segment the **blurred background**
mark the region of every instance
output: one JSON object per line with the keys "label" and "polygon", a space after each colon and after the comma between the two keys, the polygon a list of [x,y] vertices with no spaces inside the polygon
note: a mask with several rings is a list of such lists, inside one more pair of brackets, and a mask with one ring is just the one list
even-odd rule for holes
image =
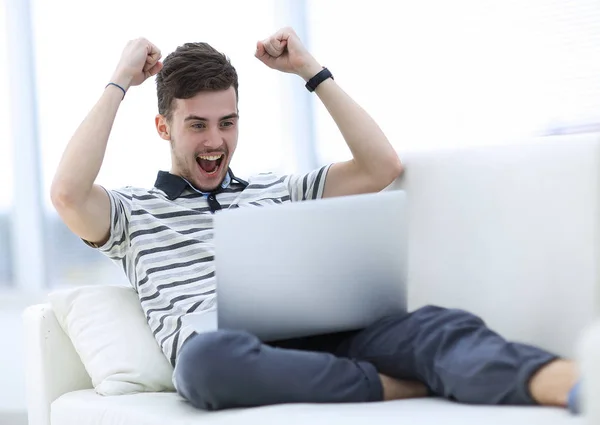
{"label": "blurred background", "polygon": [[[231,169],[241,178],[261,171],[290,172],[307,171],[325,163],[348,159],[351,155],[330,117],[314,95],[308,93],[301,78],[270,70],[253,57],[256,41],[287,25],[293,26],[315,57],[334,74],[336,81],[377,120],[398,152],[519,143],[531,137],[600,131],[600,2],[596,0],[406,0],[399,1],[297,0],[173,0],[169,1],[131,0],[78,1],[72,0],[0,0],[0,181],[4,183],[0,192],[0,330],[4,338],[0,352],[0,423],[24,423],[25,404],[20,313],[25,306],[44,300],[45,293],[60,286],[87,284],[127,284],[119,269],[68,231],[53,209],[48,195],[52,177],[69,138],[101,94],[127,41],[143,35],[159,47],[165,55],[187,41],[206,41],[227,54],[238,71],[240,84],[240,139]],[[132,185],[151,188],[158,170],[170,170],[169,144],[158,137],[153,125],[157,110],[154,80],[130,89],[119,111],[98,183],[110,188]]]}

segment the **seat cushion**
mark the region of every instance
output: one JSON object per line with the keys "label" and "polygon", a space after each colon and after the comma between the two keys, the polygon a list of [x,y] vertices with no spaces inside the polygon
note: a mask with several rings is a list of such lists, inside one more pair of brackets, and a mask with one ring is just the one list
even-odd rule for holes
{"label": "seat cushion", "polygon": [[149,393],[104,397],[97,394],[92,390],[84,390],[65,394],[52,404],[52,425],[165,425],[199,425],[276,424],[297,425],[309,423],[313,425],[340,423],[347,425],[367,424],[388,425],[408,424],[429,425],[523,425],[527,424],[562,425],[583,425],[582,417],[572,417],[565,409],[540,407],[505,407],[471,406],[433,398],[374,403],[348,404],[290,404],[248,409],[239,409],[216,412],[206,412],[195,409],[175,393]]}

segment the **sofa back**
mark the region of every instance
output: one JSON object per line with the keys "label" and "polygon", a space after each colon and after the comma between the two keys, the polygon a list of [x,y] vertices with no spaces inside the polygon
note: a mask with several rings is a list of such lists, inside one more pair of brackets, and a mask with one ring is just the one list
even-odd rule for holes
{"label": "sofa back", "polygon": [[542,138],[523,145],[477,148],[401,155],[407,171],[389,188],[406,190],[409,206],[409,307],[414,308],[428,304],[466,309],[482,316],[489,326],[509,338],[535,344],[563,355],[574,355],[575,343],[582,328],[589,324],[598,310],[600,281],[600,135],[580,135]]}

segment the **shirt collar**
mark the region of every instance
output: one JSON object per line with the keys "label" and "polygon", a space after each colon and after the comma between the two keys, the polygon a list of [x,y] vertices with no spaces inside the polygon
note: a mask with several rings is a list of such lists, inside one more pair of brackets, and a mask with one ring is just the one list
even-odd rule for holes
{"label": "shirt collar", "polygon": [[[175,200],[180,196],[187,187],[201,194],[207,195],[211,192],[203,192],[196,188],[189,182],[185,179],[179,176],[163,171],[159,171],[157,177],[156,181],[154,186],[165,193],[170,200]],[[248,183],[234,176],[230,168],[228,171],[219,189],[212,192],[219,192],[224,189],[228,188],[232,181],[238,182],[247,187]]]}

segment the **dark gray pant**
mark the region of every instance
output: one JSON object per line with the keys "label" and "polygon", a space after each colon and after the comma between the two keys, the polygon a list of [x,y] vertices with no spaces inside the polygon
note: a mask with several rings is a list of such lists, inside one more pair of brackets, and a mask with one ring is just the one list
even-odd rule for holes
{"label": "dark gray pant", "polygon": [[266,344],[247,332],[225,330],[192,336],[183,346],[175,370],[175,379],[178,392],[194,406],[207,410],[297,402],[322,403],[382,401],[383,393],[378,372],[394,378],[422,381],[433,394],[461,402],[481,404],[534,404],[528,389],[529,379],[538,369],[558,357],[531,346],[507,341],[486,327],[481,319],[465,311],[428,306],[409,314],[387,317],[362,330],[281,341]]}

